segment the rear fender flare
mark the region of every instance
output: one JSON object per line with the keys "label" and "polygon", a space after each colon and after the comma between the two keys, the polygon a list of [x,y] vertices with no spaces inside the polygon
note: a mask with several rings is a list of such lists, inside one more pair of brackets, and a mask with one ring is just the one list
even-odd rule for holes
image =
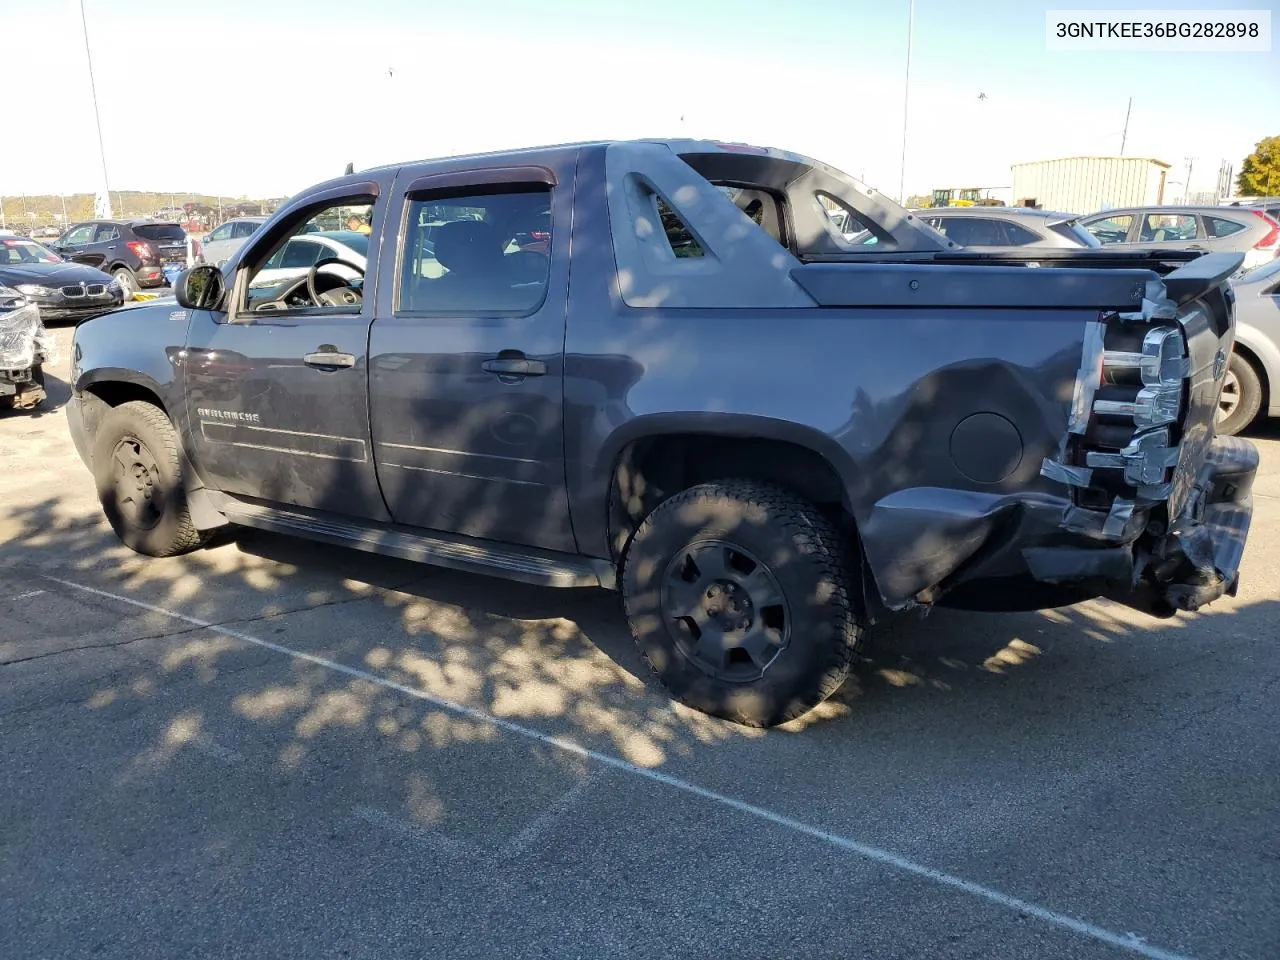
{"label": "rear fender flare", "polygon": [[711,412],[653,414],[634,418],[611,433],[599,451],[595,464],[595,476],[606,478],[607,485],[611,486],[625,449],[636,441],[683,434],[705,434],[724,438],[763,439],[784,442],[807,448],[828,462],[840,479],[844,495],[844,506],[852,512],[849,494],[856,472],[855,467],[845,450],[832,438],[813,428],[782,420],[754,415],[729,415]]}

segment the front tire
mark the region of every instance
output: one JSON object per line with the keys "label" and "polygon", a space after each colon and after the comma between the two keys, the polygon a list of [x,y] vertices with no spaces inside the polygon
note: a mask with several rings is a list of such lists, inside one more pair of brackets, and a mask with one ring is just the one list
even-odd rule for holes
{"label": "front tire", "polygon": [[183,460],[176,434],[166,415],[153,404],[133,400],[110,410],[104,417],[94,440],[92,462],[97,492],[108,522],[122,542],[138,553],[155,557],[175,556],[198,548],[206,538],[193,524],[183,481]]}
{"label": "front tire", "polygon": [[813,504],[771,484],[742,480],[725,480],[698,485],[662,503],[640,526],[626,553],[622,581],[624,604],[634,639],[652,670],[676,699],[701,711],[753,727],[773,726],[800,716],[833,694],[847,677],[863,632],[865,613],[851,591],[856,577],[855,551]]}
{"label": "front tire", "polygon": [[1216,423],[1216,433],[1221,436],[1235,436],[1250,426],[1257,417],[1261,409],[1263,390],[1260,376],[1249,361],[1233,351],[1228,364],[1222,390],[1219,396]]}

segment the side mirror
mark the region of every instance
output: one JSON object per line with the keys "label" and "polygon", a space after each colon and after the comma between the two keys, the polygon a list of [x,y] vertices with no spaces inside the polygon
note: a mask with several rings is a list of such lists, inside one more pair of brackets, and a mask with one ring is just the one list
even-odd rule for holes
{"label": "side mirror", "polygon": [[217,310],[222,300],[224,292],[224,283],[221,271],[217,267],[205,264],[196,266],[180,274],[174,286],[175,298],[180,305],[187,309],[206,310]]}

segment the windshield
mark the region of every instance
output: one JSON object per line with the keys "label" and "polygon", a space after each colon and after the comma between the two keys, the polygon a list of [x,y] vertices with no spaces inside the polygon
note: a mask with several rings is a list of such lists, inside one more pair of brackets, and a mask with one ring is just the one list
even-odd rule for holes
{"label": "windshield", "polygon": [[138,224],[133,227],[134,233],[143,239],[157,241],[167,240],[172,241],[185,242],[186,234],[178,224]]}
{"label": "windshield", "polygon": [[0,265],[48,263],[57,263],[62,261],[61,257],[37,242],[25,239],[16,239],[6,238],[0,241]]}

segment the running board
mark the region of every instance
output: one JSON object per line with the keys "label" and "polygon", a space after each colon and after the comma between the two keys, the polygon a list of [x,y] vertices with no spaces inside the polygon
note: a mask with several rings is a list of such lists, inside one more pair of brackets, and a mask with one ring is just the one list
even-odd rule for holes
{"label": "running board", "polygon": [[228,520],[235,524],[432,565],[550,587],[563,588],[599,587],[616,590],[616,572],[610,561],[454,535],[279,508],[223,497],[218,507]]}

